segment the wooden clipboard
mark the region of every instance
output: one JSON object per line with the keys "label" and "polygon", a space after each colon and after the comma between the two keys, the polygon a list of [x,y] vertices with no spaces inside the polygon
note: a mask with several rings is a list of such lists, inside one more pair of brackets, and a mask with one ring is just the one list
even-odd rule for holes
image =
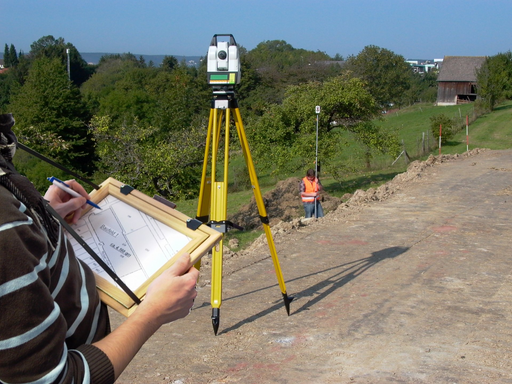
{"label": "wooden clipboard", "polygon": [[[92,201],[100,206],[101,210],[90,207],[73,228],[78,234],[110,267],[133,292],[142,301],[150,283],[165,270],[169,268],[183,253],[189,253],[194,264],[220,241],[222,237],[221,233],[205,225],[190,225],[192,219],[167,205],[136,190],[110,177],[100,185],[100,189],[93,191],[90,195]],[[70,239],[77,257],[88,264],[94,271],[101,300],[120,313],[128,317],[137,307],[136,302],[113,281],[76,240]]]}

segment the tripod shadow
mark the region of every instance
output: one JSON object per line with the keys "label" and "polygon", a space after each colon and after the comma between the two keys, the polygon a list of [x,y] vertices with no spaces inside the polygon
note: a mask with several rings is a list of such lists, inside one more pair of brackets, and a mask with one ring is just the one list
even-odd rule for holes
{"label": "tripod shadow", "polygon": [[[406,252],[410,248],[397,246],[384,249],[379,251],[373,252],[371,256],[346,263],[333,267],[305,275],[289,281],[289,282],[296,281],[323,273],[334,272],[331,276],[295,294],[294,297],[299,298],[310,297],[319,292],[322,292],[313,299],[308,301],[299,308],[291,313],[291,315],[296,314],[309,309],[335,291],[351,281],[382,260],[394,258]],[[282,301],[279,301],[270,307],[243,320],[220,332],[225,333],[238,329],[242,325],[252,322],[281,308],[284,310]],[[246,296],[272,287],[267,287],[256,291],[248,292],[241,296]],[[292,307],[294,302],[292,300]]]}

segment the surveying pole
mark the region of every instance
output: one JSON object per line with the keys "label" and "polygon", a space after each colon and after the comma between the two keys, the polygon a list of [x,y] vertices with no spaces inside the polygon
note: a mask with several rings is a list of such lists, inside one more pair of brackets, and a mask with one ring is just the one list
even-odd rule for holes
{"label": "surveying pole", "polygon": [[[320,106],[316,106],[315,108],[316,118],[316,141],[315,162],[315,178],[318,183],[318,132],[319,118],[320,110],[321,110]],[[315,219],[317,219],[317,208],[318,202],[317,204],[316,196],[314,202],[315,206],[314,215]]]}
{"label": "surveying pole", "polygon": [[[240,82],[240,60],[238,52],[238,47],[232,35],[214,35],[208,51],[207,61],[207,72],[208,82],[214,92],[210,112],[203,165],[199,198],[196,219],[225,234],[231,229],[244,229],[227,220],[227,201],[230,127],[233,120],[241,146],[251,183],[259,214],[266,236],[270,253],[288,316],[290,312],[290,304],[293,298],[288,296],[269,224],[269,222],[249,147],[237,101],[235,97],[234,86]],[[222,296],[223,237],[217,246],[213,248],[211,265],[212,271],[211,286],[212,324],[216,336],[218,331],[220,322],[220,309]],[[221,138],[224,125],[224,155],[222,173],[222,179],[218,180],[216,175],[221,173],[217,168],[219,146]],[[224,37],[229,41],[220,41],[218,37]],[[210,150],[211,146],[211,163],[209,168]]]}

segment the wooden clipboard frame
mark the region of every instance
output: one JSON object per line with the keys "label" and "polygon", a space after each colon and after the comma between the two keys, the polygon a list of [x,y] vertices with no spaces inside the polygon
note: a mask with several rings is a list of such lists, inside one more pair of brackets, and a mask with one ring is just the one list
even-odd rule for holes
{"label": "wooden clipboard frame", "polygon": [[[109,178],[100,184],[100,188],[90,193],[91,201],[101,206],[101,201],[110,195],[160,222],[192,239],[187,245],[180,250],[139,287],[133,291],[138,298],[143,300],[150,283],[164,271],[170,267],[183,253],[189,253],[191,259],[194,264],[220,241],[222,237],[221,233],[205,225],[201,225],[195,229],[191,229],[186,225],[190,218],[182,213],[128,186],[113,178]],[[137,308],[136,304],[122,289],[95,273],[97,288],[102,301],[120,313],[127,317]],[[84,214],[93,208],[89,207]],[[123,192],[128,189],[129,193]]]}

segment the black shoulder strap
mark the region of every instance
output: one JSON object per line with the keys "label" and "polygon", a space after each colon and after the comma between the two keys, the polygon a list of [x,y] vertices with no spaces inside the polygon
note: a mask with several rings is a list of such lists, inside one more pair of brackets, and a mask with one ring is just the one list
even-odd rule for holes
{"label": "black shoulder strap", "polygon": [[30,148],[18,142],[17,147],[42,160],[69,174],[98,190],[100,187],[94,183],[84,178],[80,175],[67,168],[62,165],[57,163],[41,154]]}

